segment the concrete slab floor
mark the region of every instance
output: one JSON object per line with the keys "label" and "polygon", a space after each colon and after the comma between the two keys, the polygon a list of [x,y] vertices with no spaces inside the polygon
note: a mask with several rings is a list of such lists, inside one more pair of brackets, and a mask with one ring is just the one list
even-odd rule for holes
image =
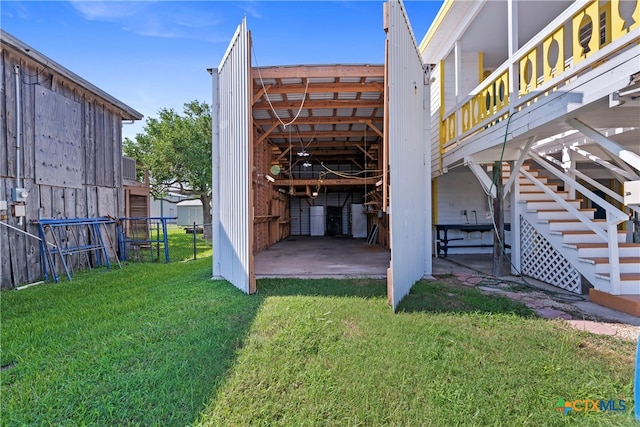
{"label": "concrete slab floor", "polygon": [[349,237],[330,237],[292,236],[279,242],[254,256],[254,271],[257,278],[283,277],[298,278],[372,278],[385,279],[390,259],[390,251],[380,246],[367,244],[366,239],[356,239]]}

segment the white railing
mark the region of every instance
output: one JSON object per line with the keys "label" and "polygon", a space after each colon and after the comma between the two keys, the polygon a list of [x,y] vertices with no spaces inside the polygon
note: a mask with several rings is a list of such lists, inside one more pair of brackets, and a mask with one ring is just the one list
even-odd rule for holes
{"label": "white railing", "polygon": [[[453,107],[443,111],[440,120],[440,152],[442,156],[448,151],[463,144],[466,138],[480,132],[503,119],[505,115],[537,102],[546,94],[558,89],[583,73],[588,72],[596,65],[616,55],[626,47],[640,41],[640,9],[639,0],[635,0],[635,11],[632,17],[620,15],[619,0],[601,4],[595,0],[574,2],[561,14],[519,49],[514,54]],[[585,27],[581,20],[587,16],[592,23],[591,27]],[[607,16],[604,28],[600,24],[600,16]],[[583,33],[591,30],[591,39],[586,39]],[[601,30],[605,35],[605,42],[601,43]],[[440,83],[444,88],[444,69]]]}
{"label": "white railing", "polygon": [[531,156],[535,160],[544,168],[552,174],[583,194],[606,211],[606,231],[597,226],[593,221],[554,192],[526,171],[522,170],[520,172],[535,185],[542,190],[561,206],[567,210],[596,234],[608,245],[611,287],[611,293],[615,295],[620,293],[620,282],[619,251],[617,225],[628,220],[628,215],[624,212],[618,209],[575,180],[553,166],[540,156],[532,152]]}

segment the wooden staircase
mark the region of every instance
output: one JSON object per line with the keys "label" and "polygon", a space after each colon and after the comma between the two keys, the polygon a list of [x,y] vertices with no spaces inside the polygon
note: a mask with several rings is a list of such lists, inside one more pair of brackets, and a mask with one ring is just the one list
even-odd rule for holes
{"label": "wooden staircase", "polygon": [[[518,176],[519,189],[518,206],[521,216],[559,253],[594,287],[589,292],[592,301],[640,317],[640,243],[626,243],[627,231],[618,230],[617,237],[619,256],[618,263],[620,274],[620,282],[615,284],[611,282],[610,273],[609,245],[585,223],[581,221],[522,174]],[[582,200],[570,200],[568,191],[558,191],[558,184],[548,183],[548,178],[541,176],[539,171],[531,169],[526,163],[522,168],[589,219],[591,223],[606,232],[607,224],[605,220],[594,219],[595,209],[581,209]],[[510,172],[503,169],[503,182],[507,179]],[[551,283],[562,288],[562,284]]]}

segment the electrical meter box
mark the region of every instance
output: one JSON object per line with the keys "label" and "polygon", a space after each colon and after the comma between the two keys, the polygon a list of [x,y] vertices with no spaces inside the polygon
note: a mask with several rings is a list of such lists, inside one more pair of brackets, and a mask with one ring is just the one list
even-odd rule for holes
{"label": "electrical meter box", "polygon": [[623,189],[624,196],[623,197],[623,201],[624,205],[631,206],[640,206],[640,180],[635,181],[630,181],[624,182]]}
{"label": "electrical meter box", "polygon": [[14,202],[27,202],[28,192],[25,188],[20,188],[16,187],[17,188],[12,188],[12,198]]}

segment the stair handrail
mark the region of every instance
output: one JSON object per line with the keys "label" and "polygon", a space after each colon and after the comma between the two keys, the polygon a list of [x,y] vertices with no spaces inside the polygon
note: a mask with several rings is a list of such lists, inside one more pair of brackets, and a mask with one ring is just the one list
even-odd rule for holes
{"label": "stair handrail", "polygon": [[596,234],[605,242],[609,242],[609,238],[606,232],[600,227],[596,225],[585,215],[554,192],[548,187],[527,171],[522,170],[519,172],[550,197],[554,201],[573,215],[583,223]]}
{"label": "stair handrail", "polygon": [[[613,206],[604,199],[594,193],[589,189],[553,166],[546,160],[535,152],[530,152],[531,156],[538,160],[539,165],[544,168],[558,178],[567,183],[589,199],[595,202],[609,214],[613,216],[612,220],[616,220],[615,225],[619,224],[628,220],[628,215],[623,211]],[[588,218],[584,217],[588,222],[592,222]],[[556,194],[549,190],[554,196]],[[523,173],[522,169],[520,172]]]}
{"label": "stair handrail", "polygon": [[[624,204],[624,198],[619,194],[608,188],[587,175],[576,169],[572,169],[572,173],[592,185],[599,190],[603,192],[610,197],[620,203]],[[558,160],[548,155],[538,153],[541,157],[554,164],[560,167],[564,168],[564,165]],[[633,211],[640,213],[640,207],[633,206],[629,205],[624,205],[628,208]]]}
{"label": "stair handrail", "polygon": [[638,179],[638,177],[635,173],[629,172],[623,169],[618,167],[594,154],[591,153],[582,148],[576,146],[570,145],[569,149],[589,160],[614,172],[630,180]]}
{"label": "stair handrail", "polygon": [[603,237],[608,246],[609,258],[609,267],[610,293],[616,295],[620,294],[620,280],[619,249],[617,231],[617,225],[629,219],[628,215],[624,212],[618,209],[575,180],[553,166],[535,152],[531,152],[532,158],[537,159],[539,165],[580,192],[586,197],[595,202],[606,211],[606,233],[593,222],[575,208],[562,199],[554,193],[547,187],[526,171],[519,171],[523,174],[537,186],[542,186],[545,193],[552,195],[553,199],[557,201],[583,223],[595,232],[598,236]]}

